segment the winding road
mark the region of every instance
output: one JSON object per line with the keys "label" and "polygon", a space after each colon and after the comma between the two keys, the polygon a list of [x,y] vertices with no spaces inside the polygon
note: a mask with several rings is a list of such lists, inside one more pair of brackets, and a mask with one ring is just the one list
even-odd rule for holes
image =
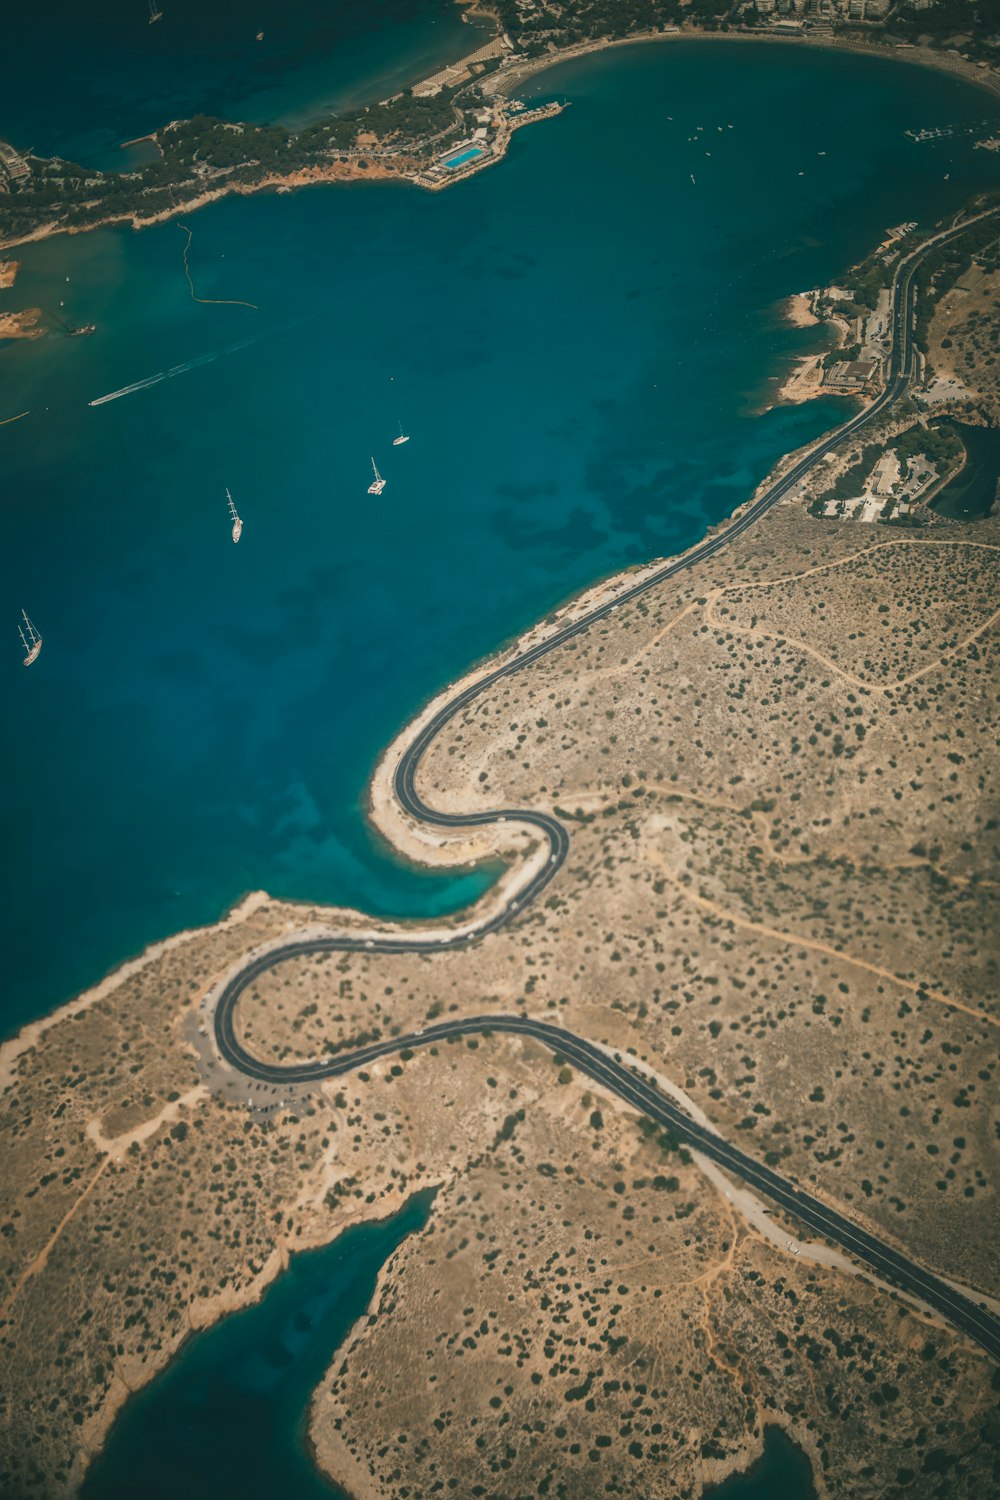
{"label": "winding road", "polygon": [[549,857],[490,918],[460,932],[423,936],[398,932],[367,939],[348,933],[281,943],[251,958],[227,980],[214,1000],[214,1040],[221,1059],[251,1080],[279,1085],[309,1084],[343,1075],[392,1054],[469,1035],[502,1032],[534,1038],[670,1132],[673,1139],[693,1147],[910,1295],[919,1298],[1000,1361],[1000,1320],[942,1279],[727,1141],[710,1128],[694,1121],[627,1060],[548,1021],[523,1015],[487,1015],[450,1020],[332,1057],[284,1065],[258,1059],[244,1047],[235,1030],[235,1010],[241,996],[258,977],[288,959],[331,952],[427,953],[468,946],[500,928],[541,893],[563,864],[571,843],[566,829],[553,815],[525,808],[457,814],[437,811],[422,801],[415,778],[426,748],[457,713],[500,680],[519,671],[661,583],[713,555],[750,528],[843,439],[875,421],[906,394],[916,366],[913,333],[915,278],[920,262],[930,251],[954,240],[987,214],[979,214],[928,239],[899,263],[892,285],[892,348],[884,390],[874,402],[812,447],[719,533],[466,686],[428,718],[403,752],[394,774],[394,793],[408,814],[426,824],[454,830],[494,824],[500,820],[534,827],[548,844]]}

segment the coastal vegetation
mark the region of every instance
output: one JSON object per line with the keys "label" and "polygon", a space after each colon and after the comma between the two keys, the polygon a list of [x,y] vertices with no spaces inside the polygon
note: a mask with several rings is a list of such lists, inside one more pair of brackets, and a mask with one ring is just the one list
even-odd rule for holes
{"label": "coastal vegetation", "polygon": [[[432,1485],[522,1493],[545,1472],[579,1492],[596,1472],[606,1493],[690,1492],[759,1452],[764,1422],[778,1420],[803,1447],[834,1497],[888,1491],[899,1471],[948,1472],[954,1495],[985,1493],[995,1456],[995,1401],[985,1357],[879,1288],[786,1251],[791,1225],[764,1239],[668,1133],[646,1130],[630,1111],[533,1042],[493,1034],[402,1053],[328,1085],[264,1093],[211,1060],[201,1000],[239,957],[295,929],[368,920],[262,901],[222,927],[187,936],[5,1052],[1,1120],[11,1190],[2,1228],[0,1346],[19,1383],[3,1393],[1,1473],[6,1492],[47,1497],[70,1491],[119,1404],[172,1356],[187,1332],[258,1296],[291,1249],[324,1242],[352,1222],[389,1213],[421,1185],[441,1184],[430,1224],[390,1262],[369,1316],[354,1332],[316,1395],[310,1436],[322,1463],[347,1489],[397,1496]],[[421,954],[357,952],[292,960],[258,977],[236,1015],[242,1041],[265,1059],[295,1060],[450,1016],[523,1008],[550,1016],[663,1074],[723,1131],[925,1262],[993,1295],[990,1095],[996,1078],[995,951],[989,919],[989,872],[995,857],[993,639],[1000,536],[990,521],[970,540],[873,539],[862,527],[827,528],[787,506],[727,547],[476,698],[432,745],[418,778],[433,805],[479,812],[501,804],[574,809],[571,853],[545,900],[471,948]],[[495,828],[495,850],[513,852],[517,832]]]}
{"label": "coastal vegetation", "polygon": [[279,125],[232,124],[204,114],[169,124],[154,134],[159,157],[136,171],[117,173],[90,171],[73,162],[31,158],[32,173],[15,191],[0,198],[0,236],[14,242],[49,223],[74,231],[117,219],[149,220],[189,203],[192,197],[225,183],[246,185],[315,168],[390,153],[396,165],[410,166],[438,135],[457,129],[451,90],[426,99],[403,93],[394,100],[333,116],[293,132]]}
{"label": "coastal vegetation", "polygon": [[950,260],[923,309],[923,328],[929,372],[943,388],[955,391],[950,407],[968,420],[1000,427],[1000,266],[998,262],[999,240],[985,237],[976,252],[957,266]]}
{"label": "coastal vegetation", "polygon": [[[498,67],[495,56],[477,64],[475,75],[456,85],[443,84],[427,94],[404,90],[385,100],[322,118],[293,132],[278,124],[251,125],[202,115],[165,125],[152,135],[160,158],[138,169],[119,173],[87,169],[75,162],[28,155],[26,175],[7,178],[0,163],[0,244],[13,245],[37,234],[79,230],[127,220],[137,227],[181,210],[210,192],[242,191],[289,182],[363,176],[375,157],[381,175],[402,176],[431,186],[423,171],[450,143],[468,135],[482,117],[490,119],[495,151],[502,156],[506,138],[494,113],[496,89],[484,93],[481,81]],[[493,14],[515,51],[505,59],[512,80],[558,59],[560,52],[682,29],[692,36],[719,31],[756,36],[771,35],[770,22],[802,11],[802,0],[784,0],[774,15],[724,0],[630,0],[498,0]],[[954,68],[956,39],[973,80],[1000,90],[997,56],[997,0],[946,0],[916,13],[899,0],[860,27],[841,0],[836,1],[815,39],[825,42],[840,39],[862,47],[896,46],[910,32],[919,39],[921,56]],[[877,270],[871,266],[855,277],[852,288],[859,305],[871,307]],[[960,37],[949,30],[962,14]]]}
{"label": "coastal vegetation", "polygon": [[835,0],[821,15],[795,0],[776,6],[749,6],[735,0],[560,0],[495,0],[495,7],[504,28],[530,56],[550,46],[565,47],[604,37],[617,39],[694,21],[704,31],[767,30],[777,16],[811,18],[831,33],[877,42],[918,41],[924,46],[945,48],[960,38],[963,54],[990,64],[995,63],[995,41],[1000,31],[1000,6],[993,0],[937,0],[931,5],[917,5],[905,0],[888,0],[863,10]]}
{"label": "coastal vegetation", "polygon": [[[208,1000],[219,977],[259,947],[320,926],[368,931],[369,918],[260,900],[217,927],[178,938],[3,1050],[0,1117],[10,1188],[0,1226],[0,1349],[17,1378],[0,1389],[0,1489],[21,1497],[72,1493],[120,1404],[175,1355],[190,1332],[257,1298],[296,1248],[323,1243],[348,1224],[392,1212],[419,1186],[441,1185],[429,1227],[391,1260],[372,1305],[316,1391],[309,1436],[323,1467],[357,1494],[693,1494],[760,1450],[766,1424],[777,1422],[805,1449],[828,1494],[987,1494],[998,1465],[998,1383],[979,1350],[882,1288],[788,1249],[794,1223],[771,1226],[706,1174],[677,1136],[656,1129],[536,1044],[490,1034],[413,1051],[309,1091],[262,1089],[221,1069],[211,1053]],[[521,1008],[556,1017],[656,1071],[727,1134],[925,1262],[994,1296],[991,1094],[996,1086],[996,952],[989,897],[997,852],[995,639],[1000,526],[913,539],[818,525],[793,502],[727,547],[473,700],[430,748],[419,784],[434,806],[486,814],[498,804],[539,807],[571,821],[572,852],[544,901],[470,949],[436,953],[344,954],[293,960],[263,975],[239,1006],[241,1039],[271,1061],[326,1055],[448,1015]],[[161,134],[162,159],[208,183],[281,163],[290,138],[265,126],[246,134],[205,116]],[[872,445],[946,464],[955,450],[909,410],[898,439]],[[492,826],[491,852],[518,859],[517,833]]]}
{"label": "coastal vegetation", "polygon": [[[937,419],[949,414],[986,427],[1000,424],[1000,405],[997,398],[1000,369],[1000,318],[996,288],[1000,275],[1000,242],[996,212],[998,197],[995,193],[980,195],[968,208],[970,227],[953,241],[931,250],[921,261],[915,276],[914,342],[921,354],[921,377],[908,398],[858,440],[851,435],[829,454],[827,467],[814,471],[799,491],[812,516],[882,521],[892,525],[920,526],[980,518],[991,506],[955,507],[935,504],[939,490],[967,461],[967,451],[952,425]],[[798,382],[812,381],[807,394],[820,393],[822,373],[869,354],[866,342],[844,343],[850,332],[869,340],[875,311],[886,298],[896,269],[920,241],[911,228],[904,228],[841,278],[850,300],[844,300],[840,290],[808,293],[807,305],[836,328],[838,343],[829,353],[805,357],[784,388],[794,400]],[[896,457],[896,479],[883,469],[886,454]],[[884,379],[884,346],[877,341],[873,349]],[[869,398],[882,384],[878,380],[863,393]]]}

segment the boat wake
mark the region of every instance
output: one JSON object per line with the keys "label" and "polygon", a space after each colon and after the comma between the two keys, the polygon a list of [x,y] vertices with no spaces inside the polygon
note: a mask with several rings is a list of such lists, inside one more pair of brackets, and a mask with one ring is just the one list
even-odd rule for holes
{"label": "boat wake", "polygon": [[169,368],[88,402],[89,407],[96,407],[148,388],[210,363],[220,358],[238,351],[257,341],[260,335],[255,335],[216,351],[207,353]]}

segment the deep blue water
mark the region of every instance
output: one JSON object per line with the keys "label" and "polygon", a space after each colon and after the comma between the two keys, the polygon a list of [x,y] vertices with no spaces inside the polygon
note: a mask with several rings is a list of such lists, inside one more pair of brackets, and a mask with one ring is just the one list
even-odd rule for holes
{"label": "deep blue water", "polygon": [[[836,422],[845,406],[831,401],[763,412],[776,376],[811,337],[781,324],[777,299],[835,275],[902,219],[930,220],[997,175],[997,162],[964,140],[915,147],[901,129],[998,114],[988,96],[921,69],[787,48],[667,43],[584,60],[539,77],[533,89],[573,100],[563,117],[519,132],[506,162],[441,194],[372,184],[226,201],[192,216],[191,270],[200,296],[246,298],[259,310],[192,303],[182,271],[180,227],[100,232],[25,248],[23,273],[5,305],[36,305],[99,328],[91,339],[52,338],[0,349],[0,419],[29,407],[30,417],[1,429],[0,592],[9,625],[0,673],[5,732],[0,750],[0,834],[4,845],[2,1030],[46,1011],[157,936],[216,917],[247,888],[412,916],[452,909],[482,890],[489,873],[435,878],[397,865],[369,835],[362,812],[368,776],[383,745],[429,694],[571,593],[608,571],[689,545],[743,500],[780,454]],[[23,670],[14,627],[22,604],[46,637],[40,662]],[[247,525],[238,548],[230,542],[224,487],[231,486]],[[171,369],[175,376],[93,408],[86,403]],[[381,500],[366,496],[371,453],[389,481]],[[815,109],[816,99],[851,100],[850,110]],[[413,441],[390,447],[400,419]]]}
{"label": "deep blue water", "polygon": [[432,1193],[415,1194],[393,1218],[349,1230],[328,1247],[292,1256],[288,1269],[268,1288],[262,1301],[191,1339],[171,1367],[127,1403],[82,1489],[85,1500],[215,1500],[232,1495],[247,1500],[336,1500],[341,1492],[324,1480],[307,1456],[303,1428],[310,1398],[325,1374],[334,1351],[369,1304],[381,1268],[405,1237],[422,1229],[430,1214]]}
{"label": "deep blue water", "polygon": [[6,67],[0,99],[0,139],[109,170],[123,169],[119,143],[145,134],[170,120],[204,112],[226,119],[303,123],[330,109],[339,110],[382,98],[427,76],[482,44],[480,25],[463,23],[454,0],[252,0],[157,0],[164,18],[150,26],[146,0],[46,0],[46,5],[7,6],[4,15],[4,52],[18,65]]}

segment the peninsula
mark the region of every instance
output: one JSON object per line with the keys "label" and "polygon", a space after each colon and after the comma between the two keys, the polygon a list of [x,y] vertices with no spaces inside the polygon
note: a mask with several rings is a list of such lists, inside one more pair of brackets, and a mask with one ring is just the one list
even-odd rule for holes
{"label": "peninsula", "polygon": [[220,120],[206,115],[170,122],[145,137],[157,147],[157,159],[135,171],[100,172],[70,161],[35,156],[0,140],[0,250],[63,232],[73,233],[124,222],[139,230],[227,196],[337,182],[394,178],[434,191],[450,186],[502,159],[517,128],[557,115],[564,106],[556,100],[527,109],[513,94],[529,77],[561,61],[625,42],[723,39],[844,48],[940,68],[1000,95],[996,45],[997,20],[989,0],[918,9],[899,0],[753,0],[752,6],[719,0],[617,0],[608,5],[598,0],[502,0],[476,11],[496,20],[497,35],[460,62],[387,99],[318,120],[300,130]]}
{"label": "peninsula", "polygon": [[[918,412],[954,257],[970,268],[997,228],[996,206],[984,201],[926,237],[900,243],[889,267],[886,355],[878,383],[838,431],[784,460],[735,517],[683,556],[605,581],[443,693],[389,747],[371,783],[371,817],[402,854],[441,866],[502,857],[506,873],[475,907],[440,925],[377,924],[364,915],[251,897],[218,925],[163,942],[0,1050],[0,1118],[9,1188],[1,1230],[0,1349],[15,1378],[0,1390],[0,1488],[16,1497],[73,1494],[124,1400],[163,1367],[192,1332],[260,1295],[292,1253],[396,1208],[419,1187],[438,1186],[430,1222],[389,1261],[367,1316],[338,1353],[312,1404],[309,1435],[319,1464],[358,1500],[429,1493],[694,1495],[759,1452],[765,1425],[782,1425],[809,1456],[821,1495],[987,1492],[996,1459],[998,1298],[991,1103],[996,1083],[996,645],[1000,521],[961,525],[928,510],[918,531],[816,513],[804,490],[841,450],[908,418],[934,456],[931,426]],[[985,345],[976,323],[956,353],[977,391]]]}

